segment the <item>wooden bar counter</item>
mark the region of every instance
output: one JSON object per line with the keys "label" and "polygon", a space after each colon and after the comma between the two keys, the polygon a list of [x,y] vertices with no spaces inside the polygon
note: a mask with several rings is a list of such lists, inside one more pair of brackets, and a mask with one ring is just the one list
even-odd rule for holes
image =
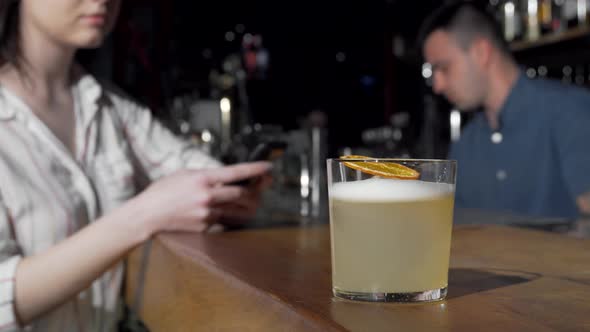
{"label": "wooden bar counter", "polygon": [[[449,295],[445,301],[427,304],[383,304],[352,302],[334,299],[331,292],[330,241],[328,224],[303,227],[279,227],[212,234],[163,234],[154,239],[149,253],[139,312],[150,331],[421,331],[590,331],[590,240],[512,227],[483,225],[454,227],[449,282]],[[142,253],[140,247],[129,256],[128,302],[133,302]]]}

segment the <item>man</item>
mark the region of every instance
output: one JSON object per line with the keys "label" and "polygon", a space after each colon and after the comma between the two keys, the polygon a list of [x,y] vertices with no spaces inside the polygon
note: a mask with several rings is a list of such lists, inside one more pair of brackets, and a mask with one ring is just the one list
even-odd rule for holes
{"label": "man", "polygon": [[482,110],[465,126],[461,139],[451,147],[449,158],[459,160],[456,203],[460,207],[507,211],[524,215],[575,219],[590,212],[590,151],[585,147],[590,141],[590,95],[587,91],[547,80],[529,80],[519,69],[495,21],[483,10],[470,3],[461,2],[441,7],[428,18],[419,37],[425,59],[433,67],[433,91],[441,94],[462,111]]}

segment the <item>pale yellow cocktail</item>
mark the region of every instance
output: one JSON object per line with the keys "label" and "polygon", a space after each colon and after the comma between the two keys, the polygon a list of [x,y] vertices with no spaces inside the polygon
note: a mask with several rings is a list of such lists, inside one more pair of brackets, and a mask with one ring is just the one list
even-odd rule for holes
{"label": "pale yellow cocktail", "polygon": [[[336,294],[373,294],[377,297],[381,294],[400,295],[403,302],[403,294],[419,293],[436,290],[445,294],[447,285],[454,198],[454,184],[407,180],[373,178],[368,180],[334,183],[330,187],[330,211],[332,254],[332,269],[333,289]],[[433,297],[422,300],[437,299]]]}

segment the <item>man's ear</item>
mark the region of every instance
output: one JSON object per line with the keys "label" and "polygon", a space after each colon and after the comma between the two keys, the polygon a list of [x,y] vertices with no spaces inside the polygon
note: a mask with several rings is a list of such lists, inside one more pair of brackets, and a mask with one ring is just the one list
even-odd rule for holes
{"label": "man's ear", "polygon": [[483,68],[487,68],[490,64],[494,47],[488,39],[484,38],[476,38],[472,43],[469,51],[475,63],[476,63]]}

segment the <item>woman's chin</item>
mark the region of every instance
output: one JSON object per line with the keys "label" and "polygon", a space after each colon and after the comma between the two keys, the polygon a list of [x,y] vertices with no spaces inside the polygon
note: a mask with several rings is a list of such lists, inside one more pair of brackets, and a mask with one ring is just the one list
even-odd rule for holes
{"label": "woman's chin", "polygon": [[100,29],[88,29],[85,31],[81,31],[75,35],[70,38],[70,45],[75,48],[82,49],[91,48],[95,48],[99,47],[103,44],[105,37],[105,32]]}
{"label": "woman's chin", "polygon": [[99,37],[86,39],[82,41],[77,42],[74,46],[77,48],[82,49],[91,49],[100,47],[103,43],[104,41],[104,37],[103,36]]}

